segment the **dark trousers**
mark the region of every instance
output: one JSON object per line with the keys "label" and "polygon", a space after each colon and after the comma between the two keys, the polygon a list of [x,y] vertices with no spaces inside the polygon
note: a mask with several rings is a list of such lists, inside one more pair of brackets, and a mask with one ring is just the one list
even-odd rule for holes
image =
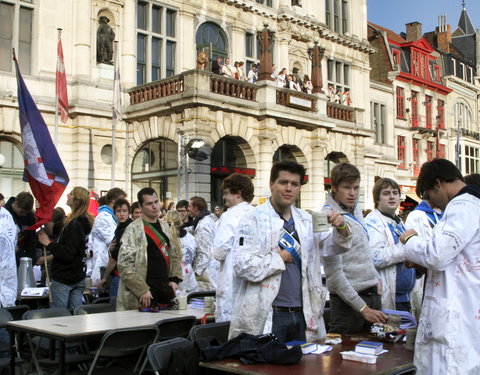
{"label": "dark trousers", "polygon": [[306,341],[305,330],[306,332],[306,325],[303,313],[302,311],[290,312],[277,312],[273,311],[272,328],[272,332],[280,343],[285,343],[291,341]]}
{"label": "dark trousers", "polygon": [[[342,298],[335,294],[330,294],[330,325],[329,332],[343,334],[355,334],[369,331],[372,324],[363,318],[362,314],[353,309],[350,305],[343,301]],[[360,297],[362,298],[368,307],[377,310],[381,310],[381,298],[377,293],[376,286],[363,291],[359,292]]]}

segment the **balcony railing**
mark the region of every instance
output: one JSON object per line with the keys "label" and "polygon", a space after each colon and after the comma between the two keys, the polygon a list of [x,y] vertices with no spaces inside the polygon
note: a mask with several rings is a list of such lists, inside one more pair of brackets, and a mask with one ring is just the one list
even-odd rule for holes
{"label": "balcony railing", "polygon": [[136,104],[156,99],[178,94],[183,92],[184,88],[184,75],[179,75],[172,78],[153,82],[139,86],[134,88],[128,92],[130,96],[130,104]]}
{"label": "balcony railing", "polygon": [[317,100],[315,96],[294,90],[288,89],[276,89],[276,103],[282,105],[304,110],[315,111],[316,107]]}
{"label": "balcony railing", "polygon": [[255,84],[249,83],[242,81],[230,78],[223,77],[218,75],[212,75],[210,78],[210,90],[215,93],[228,96],[246,100],[256,101],[256,96],[258,88]]}
{"label": "balcony railing", "polygon": [[355,122],[355,109],[351,107],[336,103],[332,102],[327,102],[327,115],[328,117],[340,120],[351,122]]}

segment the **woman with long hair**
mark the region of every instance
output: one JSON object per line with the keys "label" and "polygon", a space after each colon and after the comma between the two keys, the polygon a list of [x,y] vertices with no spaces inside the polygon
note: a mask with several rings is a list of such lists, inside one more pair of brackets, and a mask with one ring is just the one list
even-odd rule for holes
{"label": "woman with long hair", "polygon": [[172,239],[175,243],[176,247],[182,249],[182,266],[183,276],[182,281],[178,285],[177,295],[182,294],[187,294],[198,289],[198,285],[194,273],[192,266],[193,259],[196,253],[196,242],[195,237],[182,228],[181,227],[183,223],[178,212],[176,211],[169,211],[165,217],[165,220],[170,227],[172,235]]}
{"label": "woman with long hair", "polygon": [[52,243],[44,231],[40,231],[38,235],[39,242],[44,245],[53,257],[51,271],[51,280],[50,291],[52,298],[52,307],[61,307],[73,309],[82,304],[82,296],[85,285],[85,255],[87,239],[92,227],[93,221],[93,217],[87,212],[90,201],[90,195],[89,191],[81,187],[75,187],[67,196],[67,204],[71,209],[71,213],[67,218],[64,226],[56,243]]}

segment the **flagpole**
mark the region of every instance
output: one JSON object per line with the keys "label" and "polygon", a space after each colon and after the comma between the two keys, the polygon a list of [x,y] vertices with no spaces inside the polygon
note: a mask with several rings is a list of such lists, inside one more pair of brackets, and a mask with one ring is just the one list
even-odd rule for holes
{"label": "flagpole", "polygon": [[[57,90],[57,83],[56,81],[55,92],[55,116],[54,137],[54,144],[58,149],[58,122],[59,104]],[[61,38],[61,33],[62,29],[61,28],[57,28],[58,34],[58,38],[57,43]],[[57,67],[56,71],[58,69],[59,61],[59,57],[57,52]]]}
{"label": "flagpole", "polygon": [[119,119],[119,114],[120,108],[117,106],[121,106],[121,94],[120,90],[119,73],[118,43],[119,41],[114,41],[114,87],[113,94],[112,117],[112,153],[111,176],[111,187],[113,188],[115,185],[115,164],[116,154],[115,150],[116,140],[116,126]]}

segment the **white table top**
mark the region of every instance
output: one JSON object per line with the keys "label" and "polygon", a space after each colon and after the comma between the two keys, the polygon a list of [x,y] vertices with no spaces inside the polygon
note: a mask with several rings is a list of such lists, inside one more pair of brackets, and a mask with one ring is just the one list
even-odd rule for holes
{"label": "white table top", "polygon": [[137,310],[133,310],[103,313],[50,318],[15,321],[8,322],[6,326],[25,332],[56,337],[65,339],[65,340],[105,333],[106,332],[115,329],[127,328],[152,325],[161,320],[182,316],[194,315],[197,319],[202,318],[205,314],[203,310],[191,308],[184,310],[163,310],[157,313],[145,312],[140,312]]}

